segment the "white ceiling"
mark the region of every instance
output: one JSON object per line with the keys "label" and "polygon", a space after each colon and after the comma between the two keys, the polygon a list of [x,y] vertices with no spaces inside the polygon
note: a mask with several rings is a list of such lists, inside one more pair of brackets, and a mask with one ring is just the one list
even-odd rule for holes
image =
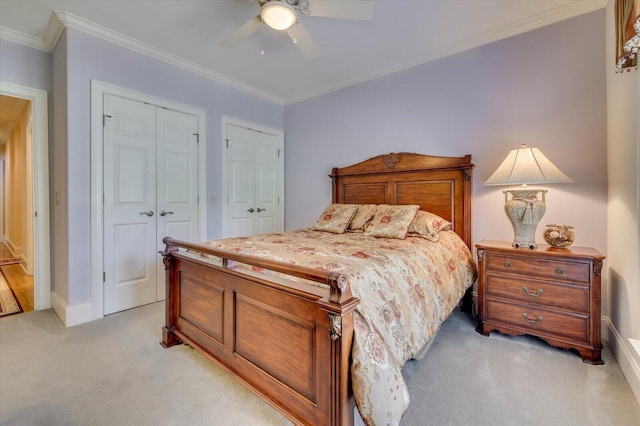
{"label": "white ceiling", "polygon": [[[605,7],[608,0],[377,0],[372,21],[360,21],[299,15],[299,20],[323,53],[311,62],[306,61],[285,33],[265,28],[258,31],[236,48],[221,47],[220,43],[231,33],[260,11],[256,1],[247,0],[0,0],[0,37],[51,52],[64,26],[71,27],[116,43],[279,104],[289,104],[484,44]],[[344,2],[349,0],[310,0],[311,5],[315,2]]]}

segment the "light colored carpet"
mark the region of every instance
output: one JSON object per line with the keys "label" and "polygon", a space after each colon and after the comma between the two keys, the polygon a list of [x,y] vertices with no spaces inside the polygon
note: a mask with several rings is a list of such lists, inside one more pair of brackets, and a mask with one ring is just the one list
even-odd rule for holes
{"label": "light colored carpet", "polygon": [[[185,346],[163,349],[159,344],[165,304],[157,303],[110,316],[98,321],[65,329],[52,311],[40,311],[6,317],[0,320],[0,425],[290,425],[288,421],[195,351]],[[609,350],[604,352],[605,366],[584,365],[576,354],[550,347],[535,338],[514,338],[493,334],[488,338],[478,335],[469,317],[457,311],[444,324],[423,360],[409,363],[404,370],[413,400],[401,426],[428,425],[640,425],[640,408]]]}
{"label": "light colored carpet", "polygon": [[285,419],[194,350],[183,345],[164,350],[160,345],[165,304],[157,303],[117,314],[86,324],[65,329],[53,311],[38,311],[5,318],[0,321],[0,425],[288,425]]}
{"label": "light colored carpet", "polygon": [[581,425],[604,426],[640,426],[640,406],[610,350],[606,346],[602,355],[605,365],[596,366],[583,363],[576,353],[552,347],[538,338],[527,336],[512,337],[494,332],[485,337],[475,332],[475,325],[466,315],[456,311],[442,326],[424,359],[420,362],[410,361],[402,371],[408,382],[412,401],[402,420],[402,425],[469,425],[482,426],[505,425],[568,426]]}

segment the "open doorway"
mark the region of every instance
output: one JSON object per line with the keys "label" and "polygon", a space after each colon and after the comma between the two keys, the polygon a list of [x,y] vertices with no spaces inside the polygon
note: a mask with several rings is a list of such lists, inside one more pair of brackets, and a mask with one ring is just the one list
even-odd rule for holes
{"label": "open doorway", "polygon": [[2,311],[3,315],[34,310],[34,304],[33,255],[33,210],[32,129],[32,102],[28,99],[0,94],[0,285],[3,292]]}
{"label": "open doorway", "polygon": [[16,85],[0,81],[0,130],[4,130],[0,138],[5,138],[5,142],[0,148],[0,242],[0,257],[9,257],[5,265],[0,265],[3,276],[11,285],[13,292],[24,310],[40,310],[50,308],[51,298],[50,268],[48,130],[47,95],[45,91]]}

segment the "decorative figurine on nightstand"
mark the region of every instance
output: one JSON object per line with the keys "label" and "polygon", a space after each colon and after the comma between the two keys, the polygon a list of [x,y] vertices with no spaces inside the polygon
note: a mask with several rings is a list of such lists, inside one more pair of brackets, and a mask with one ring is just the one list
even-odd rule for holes
{"label": "decorative figurine on nightstand", "polygon": [[550,245],[554,247],[561,248],[570,246],[574,242],[575,234],[572,226],[565,225],[559,224],[560,225],[552,224],[546,226],[543,236],[545,241]]}

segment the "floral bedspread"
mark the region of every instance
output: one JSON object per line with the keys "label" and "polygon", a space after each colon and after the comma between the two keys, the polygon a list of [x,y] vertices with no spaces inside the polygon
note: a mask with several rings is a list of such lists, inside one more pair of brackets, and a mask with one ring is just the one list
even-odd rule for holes
{"label": "floral bedspread", "polygon": [[422,238],[410,237],[403,240],[374,238],[360,233],[337,234],[303,229],[289,232],[219,240],[205,243],[212,247],[265,257],[276,260],[329,271],[339,271],[348,277],[353,295],[361,300],[354,315],[354,335],[351,372],[354,396],[361,416],[368,425],[397,425],[409,405],[410,397],[400,370],[405,362],[416,355],[436,332],[444,320],[448,317],[477,275],[471,254],[462,240],[452,231],[441,232],[437,244]]}

